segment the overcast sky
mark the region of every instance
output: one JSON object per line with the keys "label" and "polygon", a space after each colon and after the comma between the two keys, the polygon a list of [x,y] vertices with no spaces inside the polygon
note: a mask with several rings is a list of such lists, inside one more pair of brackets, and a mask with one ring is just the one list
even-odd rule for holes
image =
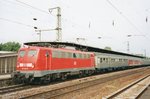
{"label": "overcast sky", "polygon": [[[150,0],[0,0],[0,43],[2,43],[10,41],[14,41],[22,43],[32,41],[38,41],[38,36],[33,27],[36,26],[40,29],[52,29],[56,28],[56,12],[55,10],[49,13],[48,9],[55,7],[61,7],[62,20],[61,25],[62,23],[62,37],[63,41],[76,42],[76,38],[85,38],[85,41],[80,41],[79,43],[97,47],[102,48],[108,46],[112,48],[112,50],[123,52],[127,53],[127,43],[129,40],[130,49],[130,53],[139,54],[145,54],[146,51],[147,56],[150,56],[150,48],[149,44],[150,40]],[[46,32],[42,32],[42,41],[56,41],[56,31],[48,31]],[[38,18],[35,22],[33,18]],[[127,35],[132,35],[131,37],[127,37]],[[98,39],[99,36],[102,39]]]}

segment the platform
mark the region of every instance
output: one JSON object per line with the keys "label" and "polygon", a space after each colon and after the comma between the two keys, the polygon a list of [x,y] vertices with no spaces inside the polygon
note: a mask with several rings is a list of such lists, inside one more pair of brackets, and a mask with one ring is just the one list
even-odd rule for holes
{"label": "platform", "polygon": [[143,91],[145,92],[137,99],[150,99],[150,85],[147,89],[148,90]]}
{"label": "platform", "polygon": [[6,74],[4,75],[0,75],[0,80],[7,79],[11,78],[11,75],[10,74]]}

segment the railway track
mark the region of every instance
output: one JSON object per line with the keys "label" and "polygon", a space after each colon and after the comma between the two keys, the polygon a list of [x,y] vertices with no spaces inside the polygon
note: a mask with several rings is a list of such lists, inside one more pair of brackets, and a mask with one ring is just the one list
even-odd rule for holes
{"label": "railway track", "polygon": [[24,96],[23,98],[30,99],[36,98],[40,98],[44,99],[42,98],[46,99],[49,98],[51,99],[60,97],[66,95],[70,93],[77,92],[83,89],[93,86],[106,82],[112,80],[116,79],[130,75],[132,75],[136,74],[141,73],[141,72],[140,68],[139,70],[132,71],[131,69],[131,71],[122,73],[118,75],[119,74],[113,75],[111,75],[107,77],[95,79],[88,80],[86,81],[82,81],[78,83],[74,84],[71,84],[71,82],[69,86],[69,84],[66,86],[59,87],[53,88],[49,91],[43,92],[37,94],[33,94],[28,96]]}
{"label": "railway track", "polygon": [[102,98],[103,99],[136,99],[147,89],[150,84],[150,75],[148,75],[134,82],[129,85],[128,85],[121,89],[107,96]]}
{"label": "railway track", "polygon": [[[104,83],[109,81],[124,77],[126,77],[130,75],[134,75],[143,74],[146,69],[149,73],[149,69],[147,68],[140,68],[138,69],[123,71],[112,73],[90,77],[83,78],[64,82],[56,84],[55,84],[44,86],[39,87],[39,86],[35,88],[32,86],[25,86],[20,85],[20,88],[18,85],[18,88],[14,86],[14,89],[13,86],[11,88],[5,89],[7,91],[3,91],[0,96],[0,98],[15,98],[19,98],[34,99],[38,98],[39,99],[56,98],[60,97],[77,92],[83,89],[84,90],[89,87]],[[1,88],[0,91],[1,93]],[[23,90],[26,89],[28,90]],[[16,91],[18,92],[15,92]]]}
{"label": "railway track", "polygon": [[6,78],[8,79],[0,79],[0,87],[11,85],[13,84],[12,81],[12,79],[10,78]]}
{"label": "railway track", "polygon": [[22,90],[27,89],[33,87],[30,85],[20,84],[18,85],[14,85],[6,87],[4,87],[0,88],[0,93],[1,95],[4,94],[8,93]]}

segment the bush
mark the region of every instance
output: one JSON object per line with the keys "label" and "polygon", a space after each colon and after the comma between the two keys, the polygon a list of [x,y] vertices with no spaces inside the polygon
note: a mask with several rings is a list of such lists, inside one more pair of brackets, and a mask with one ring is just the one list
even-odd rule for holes
{"label": "bush", "polygon": [[0,47],[0,51],[18,51],[18,49],[22,46],[17,42],[9,42],[2,44],[1,42]]}

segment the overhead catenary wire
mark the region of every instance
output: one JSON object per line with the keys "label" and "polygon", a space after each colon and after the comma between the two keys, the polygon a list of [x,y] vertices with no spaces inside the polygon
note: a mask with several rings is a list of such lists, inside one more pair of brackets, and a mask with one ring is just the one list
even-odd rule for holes
{"label": "overhead catenary wire", "polygon": [[34,9],[47,14],[51,14],[50,13],[44,10],[38,8],[30,5],[21,1],[17,0],[14,0],[17,2],[25,5],[32,8],[33,9]]}
{"label": "overhead catenary wire", "polygon": [[116,11],[117,13],[118,11],[119,15],[121,15],[134,29],[135,27],[135,29],[138,33],[146,35],[142,32],[141,32],[137,26],[124,14],[123,15],[123,11],[122,13],[112,2],[109,1],[111,0],[106,0],[108,4],[112,6],[112,9],[113,7]]}
{"label": "overhead catenary wire", "polygon": [[[48,11],[46,11],[42,9],[35,7],[21,1],[17,0],[14,0],[17,2],[23,5],[20,5],[20,6],[24,5],[29,7],[35,10],[37,10],[44,13],[49,14]],[[12,4],[17,4],[15,2],[7,0],[3,0],[3,1],[8,2]]]}
{"label": "overhead catenary wire", "polygon": [[[148,34],[146,33],[141,32],[141,30],[139,30],[139,29],[129,18],[116,7],[113,3],[108,0],[106,0],[108,4],[112,6],[112,8],[114,8],[115,9],[118,14],[119,12],[119,16],[120,15],[134,28],[135,28],[135,30],[139,33],[145,35],[143,37],[147,39],[149,42],[150,38],[146,36]],[[146,16],[146,21],[147,23],[148,19]]]}
{"label": "overhead catenary wire", "polygon": [[26,24],[21,22],[8,19],[4,18],[0,18],[0,20],[1,20],[13,23],[21,25],[28,27],[33,27],[34,29],[34,26]]}
{"label": "overhead catenary wire", "polygon": [[[51,15],[50,13],[46,11],[35,7],[25,3],[18,0],[15,0],[18,2],[24,4],[22,5],[21,5],[13,1],[5,0],[2,1],[15,5],[17,4],[18,5],[24,7],[28,7],[27,6],[33,9],[44,13],[47,14]],[[28,24],[26,24],[22,22],[17,21],[10,19],[4,18],[0,18],[0,20],[1,20],[13,23],[20,25],[24,25],[23,26],[35,28],[36,27]],[[24,5],[25,5],[26,6],[24,6]],[[52,16],[53,16],[54,15],[52,15]]]}
{"label": "overhead catenary wire", "polygon": [[[121,15],[140,33],[143,33],[135,26],[135,24],[134,24],[129,20],[129,18],[127,17],[113,3],[108,0],[106,0]],[[27,6],[33,9],[40,11],[39,11],[47,14],[51,14],[52,16],[55,16],[48,12],[42,9],[32,6],[24,2],[18,0],[14,0],[19,3]],[[10,1],[7,0],[7,2],[14,3],[14,2]],[[67,19],[63,19],[63,20],[68,21]],[[71,23],[75,24],[74,22],[71,22]],[[6,0],[3,1],[6,1]],[[76,25],[77,25],[77,24]]]}
{"label": "overhead catenary wire", "polygon": [[[56,15],[54,15],[52,13],[50,13],[45,10],[33,6],[26,3],[18,0],[14,0],[17,1],[17,2],[13,2],[13,1],[6,0],[5,2],[11,3],[11,4],[16,5],[16,4],[23,7],[28,7],[34,10],[40,11],[38,11],[49,15],[51,15],[53,16],[56,17]],[[72,22],[66,19],[62,18],[62,21],[69,23],[70,24],[71,23],[73,25],[77,27],[73,27],[73,28],[78,28],[78,29],[75,30],[78,30],[79,28],[82,29],[85,32],[85,29],[83,29],[83,26],[79,25],[74,22]],[[6,19],[5,21],[9,21],[10,22],[16,23],[21,25],[28,26],[28,27],[32,27],[35,28],[35,26],[30,26],[23,23],[21,24],[21,22],[17,22],[12,20]],[[80,30],[79,32],[81,32]],[[18,3],[17,3],[18,2]],[[82,27],[82,28],[81,27]],[[86,29],[87,30],[87,29]]]}
{"label": "overhead catenary wire", "polygon": [[[127,22],[128,20],[128,24],[129,23],[141,34],[143,34],[138,28],[128,17],[124,15],[125,14],[121,12],[113,3],[108,0],[106,0],[109,4],[110,5],[123,17]],[[47,14],[54,16],[56,16],[52,14],[47,11],[33,6],[19,0],[14,0],[17,2],[21,4],[23,5],[21,6],[25,5],[23,6],[29,7],[33,9],[44,13]],[[72,22],[69,20],[62,18],[62,20],[66,21],[64,22],[72,23],[72,26],[77,26],[81,28],[81,26],[83,31],[83,26],[80,25],[75,23],[76,22]],[[7,0],[5,0],[3,1],[9,2],[13,4],[17,4],[15,2]],[[84,28],[85,28],[85,27],[84,26]],[[144,33],[144,35],[145,35],[145,34]]]}
{"label": "overhead catenary wire", "polygon": [[[53,15],[52,13],[49,13],[48,11],[39,8],[26,3],[19,0],[15,0],[16,2],[13,1],[9,1],[9,0],[3,0],[5,2],[11,3],[11,4],[16,5],[16,4],[23,7],[28,7],[37,11],[42,12],[42,13],[45,13],[45,14],[52,15],[53,17],[56,17],[56,15]],[[73,28],[77,28],[77,27],[80,28],[80,30],[84,30],[84,31],[87,30],[87,28],[85,28],[85,26],[82,26],[81,25],[74,22],[64,18],[62,18],[62,21],[66,22],[73,25],[72,26]],[[17,2],[19,2],[17,3]],[[83,28],[84,28],[84,29]]]}

